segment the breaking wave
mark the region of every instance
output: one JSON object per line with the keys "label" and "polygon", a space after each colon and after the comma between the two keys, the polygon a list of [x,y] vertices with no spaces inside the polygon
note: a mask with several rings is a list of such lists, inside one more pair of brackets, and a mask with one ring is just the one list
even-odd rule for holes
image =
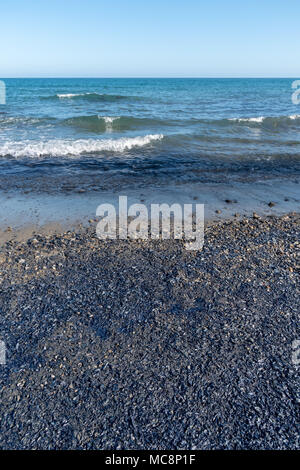
{"label": "breaking wave", "polygon": [[110,116],[93,115],[89,116],[78,116],[66,119],[63,123],[63,125],[71,126],[87,130],[91,132],[102,132],[114,130],[115,131],[123,131],[151,127],[161,127],[174,124],[174,122],[151,118],[141,118],[126,116]]}
{"label": "breaking wave", "polygon": [[135,147],[141,147],[146,146],[155,141],[161,140],[164,137],[161,133],[156,135],[150,135],[116,139],[89,139],[71,140],[55,139],[47,141],[34,141],[6,142],[0,146],[0,156],[10,156],[16,158],[28,157],[33,158],[37,158],[46,156],[53,157],[77,156],[105,151],[114,152],[123,152],[131,149]]}

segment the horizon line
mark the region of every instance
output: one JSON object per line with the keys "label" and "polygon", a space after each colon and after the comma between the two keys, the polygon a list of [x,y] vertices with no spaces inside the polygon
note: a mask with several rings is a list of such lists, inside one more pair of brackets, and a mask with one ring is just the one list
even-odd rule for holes
{"label": "horizon line", "polygon": [[0,79],[295,79],[296,77],[300,77],[300,74],[296,76],[0,76]]}

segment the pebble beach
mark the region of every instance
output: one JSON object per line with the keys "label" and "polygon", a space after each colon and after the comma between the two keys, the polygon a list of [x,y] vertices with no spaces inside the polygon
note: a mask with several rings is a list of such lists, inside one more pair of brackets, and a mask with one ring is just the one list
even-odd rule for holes
{"label": "pebble beach", "polygon": [[47,235],[36,233],[24,241],[10,240],[0,248],[0,282],[1,338],[6,344],[6,365],[0,365],[0,449],[299,449],[299,368],[293,360],[292,343],[300,338],[299,323],[299,246],[300,215],[295,212],[283,216],[247,217],[221,221],[208,225],[205,230],[205,242],[202,251],[188,252],[181,240],[149,241],[98,240],[94,226]]}

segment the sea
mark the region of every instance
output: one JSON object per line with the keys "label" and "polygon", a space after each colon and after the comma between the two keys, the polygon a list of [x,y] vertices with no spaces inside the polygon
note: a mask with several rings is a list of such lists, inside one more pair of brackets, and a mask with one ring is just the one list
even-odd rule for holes
{"label": "sea", "polygon": [[6,89],[6,104],[0,105],[0,191],[6,195],[11,192],[29,196],[87,194],[126,194],[133,190],[140,195],[156,195],[170,188],[191,196],[198,190],[197,198],[201,199],[201,193],[218,192],[220,187],[226,198],[226,187],[243,195],[259,184],[266,184],[275,199],[277,189],[293,185],[292,199],[297,199],[297,187],[300,177],[300,106],[293,102],[293,79],[212,79],[177,78],[172,79],[136,78],[125,79],[104,78],[43,78],[38,79],[3,79]]}

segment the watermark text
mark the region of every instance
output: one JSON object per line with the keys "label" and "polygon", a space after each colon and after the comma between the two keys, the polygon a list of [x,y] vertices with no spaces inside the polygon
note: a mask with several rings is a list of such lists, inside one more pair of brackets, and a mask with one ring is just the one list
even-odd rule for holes
{"label": "watermark text", "polygon": [[147,240],[149,239],[156,240],[160,239],[165,240],[172,238],[185,241],[185,247],[189,250],[201,250],[204,242],[204,204],[182,204],[175,203],[171,205],[165,203],[159,204],[151,204],[149,209],[145,204],[133,204],[128,207],[128,200],[127,196],[120,196],[117,209],[113,204],[105,203],[98,206],[96,214],[100,219],[96,228],[96,232],[99,239],[120,239]]}

